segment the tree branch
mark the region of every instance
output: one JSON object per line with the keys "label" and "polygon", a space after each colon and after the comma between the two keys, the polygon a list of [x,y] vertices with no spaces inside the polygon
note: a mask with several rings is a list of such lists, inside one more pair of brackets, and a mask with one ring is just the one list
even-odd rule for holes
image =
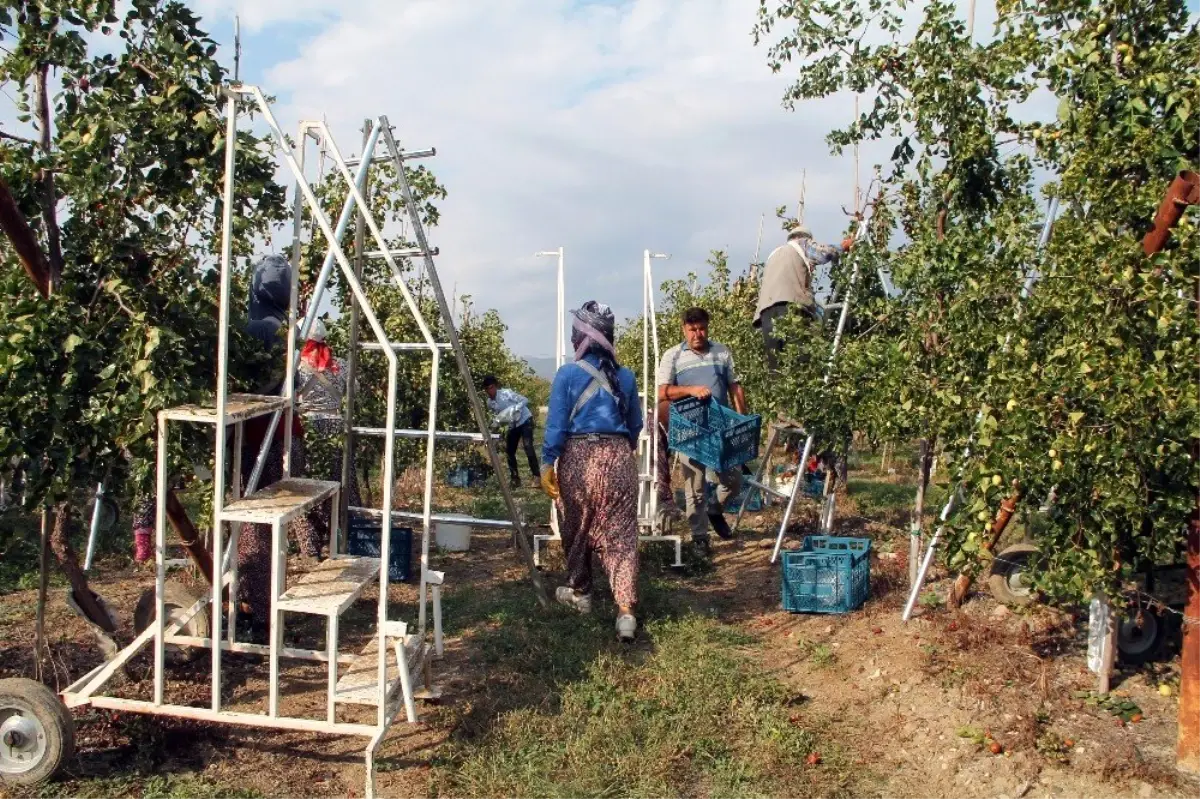
{"label": "tree branch", "polygon": [[40,146],[38,142],[30,139],[5,132],[0,129],[0,139],[5,139],[32,146]]}
{"label": "tree branch", "polygon": [[0,176],[0,228],[10,241],[27,274],[43,298],[49,297],[51,282],[51,272],[49,264],[31,227],[16,202],[6,181]]}

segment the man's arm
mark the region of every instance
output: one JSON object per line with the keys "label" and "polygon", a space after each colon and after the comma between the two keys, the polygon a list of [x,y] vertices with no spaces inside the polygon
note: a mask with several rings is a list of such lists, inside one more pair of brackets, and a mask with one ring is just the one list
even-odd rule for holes
{"label": "man's arm", "polygon": [[810,240],[803,245],[811,263],[815,266],[825,264],[838,259],[845,250],[841,247],[821,244]]}
{"label": "man's arm", "polygon": [[702,399],[707,398],[711,393],[710,389],[704,386],[681,386],[670,384],[663,384],[658,386],[658,401],[673,401],[689,397],[696,397]]}
{"label": "man's arm", "polygon": [[737,413],[745,415],[748,411],[743,388],[740,383],[735,383],[730,386],[730,396],[733,408]]}

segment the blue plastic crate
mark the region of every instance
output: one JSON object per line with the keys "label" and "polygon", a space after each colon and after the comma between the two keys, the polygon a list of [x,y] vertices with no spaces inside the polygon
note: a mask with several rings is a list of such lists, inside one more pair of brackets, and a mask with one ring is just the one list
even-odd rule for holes
{"label": "blue plastic crate", "polygon": [[[358,556],[379,558],[382,527],[381,521],[368,517],[350,516],[347,539],[347,554]],[[389,582],[405,582],[410,578],[411,567],[413,532],[411,528],[393,525],[391,532],[388,571]]]}
{"label": "blue plastic crate", "polygon": [[757,415],[744,416],[718,403],[710,397],[703,400],[691,397],[671,403],[668,439],[670,449],[679,452],[708,467],[720,472],[746,463],[757,457],[761,428],[761,417]]}
{"label": "blue plastic crate", "polygon": [[784,611],[796,612],[840,614],[856,610],[864,604],[870,592],[870,539],[827,536],[807,536],[801,550],[787,550],[782,553],[782,598]]}

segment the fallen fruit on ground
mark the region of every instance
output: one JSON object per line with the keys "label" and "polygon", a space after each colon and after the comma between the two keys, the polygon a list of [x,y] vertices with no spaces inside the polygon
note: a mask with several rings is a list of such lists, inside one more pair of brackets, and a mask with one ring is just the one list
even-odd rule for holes
{"label": "fallen fruit on ground", "polygon": [[819,765],[822,761],[821,754],[814,752],[809,754],[806,758],[806,763],[810,766],[814,766]]}

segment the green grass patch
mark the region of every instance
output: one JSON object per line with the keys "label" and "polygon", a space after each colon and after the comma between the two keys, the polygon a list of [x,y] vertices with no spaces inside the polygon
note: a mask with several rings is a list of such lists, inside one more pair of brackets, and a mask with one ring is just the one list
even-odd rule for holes
{"label": "green grass patch", "polygon": [[[829,744],[818,747],[815,725],[790,705],[791,693],[755,663],[755,639],[715,621],[698,616],[652,621],[642,633],[649,646],[630,649],[604,645],[597,620],[544,613],[546,621],[524,617],[518,625],[503,625],[502,635],[486,642],[485,651],[497,654],[501,680],[510,679],[515,668],[525,675],[508,695],[512,704],[493,716],[489,727],[461,730],[435,761],[432,788],[437,796],[824,796],[852,794],[843,757]],[[823,765],[806,767],[805,757],[820,748]]]}
{"label": "green grass patch", "polygon": [[105,799],[109,797],[136,799],[254,799],[264,795],[256,790],[240,787],[194,774],[171,774],[167,775],[136,776],[71,780],[46,784],[27,794],[14,794],[20,796],[37,796],[46,799],[71,798],[84,799]]}

